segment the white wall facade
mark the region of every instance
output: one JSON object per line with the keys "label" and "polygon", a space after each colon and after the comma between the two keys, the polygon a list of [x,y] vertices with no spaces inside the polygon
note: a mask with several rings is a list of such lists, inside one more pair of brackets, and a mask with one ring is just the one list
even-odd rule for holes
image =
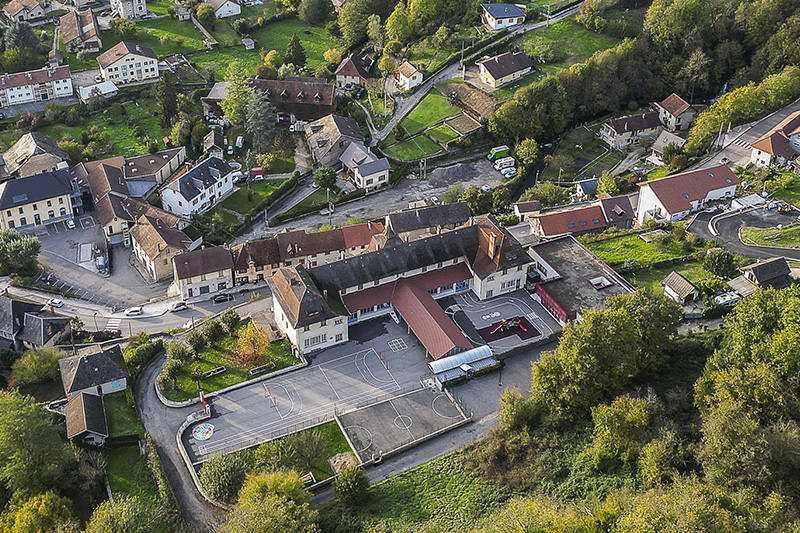
{"label": "white wall facade", "polygon": [[348,341],[348,321],[342,316],[338,316],[329,320],[296,329],[291,324],[277,298],[273,294],[273,308],[277,326],[296,347],[299,353],[304,354],[320,349],[325,348]]}
{"label": "white wall facade", "polygon": [[421,71],[416,71],[409,77],[407,77],[401,73],[398,73],[398,84],[404,91],[408,91],[421,84],[423,77]]}
{"label": "white wall facade", "polygon": [[354,180],[359,188],[366,189],[368,192],[379,187],[388,182],[389,176],[389,170],[382,171],[376,174],[371,175],[365,178],[356,168],[354,175]]}
{"label": "white wall facade", "polygon": [[167,211],[180,216],[189,216],[201,213],[211,208],[233,191],[233,180],[230,173],[221,177],[212,185],[202,190],[198,196],[188,201],[180,192],[168,187],[163,188],[161,192],[163,208]]}
{"label": "white wall facade", "polygon": [[14,87],[0,88],[0,107],[33,102],[38,101],[44,101],[56,98],[67,97],[72,96],[73,90],[72,78],[45,81],[47,82],[41,84],[33,84]]}
{"label": "white wall facade", "polygon": [[503,294],[509,293],[524,287],[527,273],[527,267],[519,266],[508,269],[502,271],[498,271],[484,279],[479,278],[476,274],[473,278],[473,283],[472,290],[477,295],[480,300],[488,299]]}
{"label": "white wall facade", "polygon": [[[181,298],[184,299],[208,295],[212,296],[221,291],[233,287],[231,269],[226,269],[221,271],[195,276],[191,278],[178,279],[177,275],[174,274],[176,284]],[[174,258],[173,260],[173,269],[174,267]]]}
{"label": "white wall facade", "polygon": [[146,0],[111,0],[112,11],[116,11],[119,16],[123,18],[132,19],[140,18],[146,14],[147,14]]}
{"label": "white wall facade", "polygon": [[215,12],[217,19],[220,19],[228,17],[235,16],[241,14],[241,6],[237,3],[230,1],[225,2],[219,9],[218,8]]}
{"label": "white wall facade", "polygon": [[159,78],[159,74],[157,60],[152,58],[136,54],[130,53],[119,57],[119,59],[105,68],[101,67],[101,73],[104,80],[119,83],[139,82],[150,79],[155,79]]}

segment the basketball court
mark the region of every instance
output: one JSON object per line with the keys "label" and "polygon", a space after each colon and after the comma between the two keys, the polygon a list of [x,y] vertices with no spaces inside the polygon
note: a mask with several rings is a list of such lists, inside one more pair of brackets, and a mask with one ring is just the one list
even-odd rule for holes
{"label": "basketball court", "polygon": [[339,415],[339,420],[362,463],[388,454],[410,444],[462,423],[467,419],[447,395],[431,388],[423,388],[367,407]]}

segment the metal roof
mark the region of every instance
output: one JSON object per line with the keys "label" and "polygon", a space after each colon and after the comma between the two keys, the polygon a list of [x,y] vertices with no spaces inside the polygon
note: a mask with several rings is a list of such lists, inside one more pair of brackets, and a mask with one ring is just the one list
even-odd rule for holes
{"label": "metal roof", "polygon": [[434,374],[441,374],[450,370],[457,369],[461,366],[466,364],[472,366],[480,361],[492,358],[493,354],[491,349],[488,345],[484,345],[434,361],[428,363],[431,370]]}

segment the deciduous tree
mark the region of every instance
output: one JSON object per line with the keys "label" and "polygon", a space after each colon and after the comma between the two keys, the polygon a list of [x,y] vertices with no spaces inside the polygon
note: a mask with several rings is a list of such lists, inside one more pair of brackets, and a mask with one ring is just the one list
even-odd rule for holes
{"label": "deciduous tree", "polygon": [[238,313],[235,309],[228,309],[219,316],[221,321],[227,329],[228,333],[231,337],[235,336],[236,331],[240,322],[240,317]]}
{"label": "deciduous tree", "polygon": [[517,146],[515,151],[518,159],[523,166],[529,167],[535,164],[539,158],[539,151],[537,143],[534,139],[523,139]]}
{"label": "deciduous tree", "polygon": [[203,333],[207,341],[210,346],[216,346],[217,342],[224,336],[224,330],[223,326],[219,321],[211,319],[203,323]]}
{"label": "deciduous tree", "polygon": [[60,374],[58,360],[65,354],[54,347],[43,347],[36,349],[26,351],[21,358],[14,362],[12,366],[12,375],[20,385],[46,382],[58,378]]}
{"label": "deciduous tree", "polygon": [[142,533],[154,531],[163,531],[168,529],[165,518],[164,512],[160,506],[151,505],[136,497],[122,495],[115,497],[114,502],[106,501],[95,509],[86,527],[85,533],[96,533],[119,532]]}
{"label": "deciduous tree", "polygon": [[[120,40],[130,40],[135,36],[138,30],[136,25],[133,21],[119,17],[111,20],[109,24],[111,29]],[[198,16],[200,14],[198,9]]]}
{"label": "deciduous tree", "polygon": [[32,496],[25,500],[12,502],[8,510],[0,516],[0,531],[11,533],[43,533],[55,531],[61,527],[74,527],[77,532],[78,523],[71,511],[71,503],[69,499],[60,497],[53,491]]}
{"label": "deciduous tree", "polygon": [[303,21],[309,24],[316,24],[325,18],[328,13],[331,4],[325,0],[301,0],[298,9],[298,17]]}
{"label": "deciduous tree", "polygon": [[335,170],[329,167],[324,167],[324,166],[317,169],[314,174],[314,183],[324,190],[332,190],[336,184],[336,174]]}
{"label": "deciduous tree", "polygon": [[211,30],[215,24],[216,20],[216,14],[213,7],[210,4],[204,3],[198,6],[196,13],[197,18],[198,22],[208,30]]}
{"label": "deciduous tree", "polygon": [[237,361],[244,366],[255,366],[266,363],[275,357],[269,349],[270,342],[266,333],[256,326],[254,322],[250,321],[239,333],[236,353]]}
{"label": "deciduous tree", "polygon": [[362,502],[367,497],[369,490],[369,481],[367,476],[363,469],[352,466],[346,466],[339,474],[339,475],[334,481],[334,488],[340,500],[347,504],[357,504]]}
{"label": "deciduous tree", "polygon": [[386,21],[386,35],[392,40],[405,44],[411,36],[412,32],[405,3],[401,1],[395,7],[392,13]]}

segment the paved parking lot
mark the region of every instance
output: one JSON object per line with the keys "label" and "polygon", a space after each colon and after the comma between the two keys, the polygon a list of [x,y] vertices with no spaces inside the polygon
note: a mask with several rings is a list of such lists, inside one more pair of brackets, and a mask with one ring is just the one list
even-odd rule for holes
{"label": "paved parking lot", "polygon": [[[200,463],[214,455],[247,447],[297,431],[312,423],[332,418],[334,412],[343,412],[390,398],[420,387],[420,377],[428,372],[424,350],[416,345],[415,339],[387,316],[351,327],[351,342],[319,352],[308,367],[227,393],[211,400],[213,416],[208,422],[214,426],[213,437],[204,441],[195,440],[191,434],[192,426],[183,436],[183,442],[193,463]],[[393,351],[389,343],[397,339],[403,339],[405,348]]]}

